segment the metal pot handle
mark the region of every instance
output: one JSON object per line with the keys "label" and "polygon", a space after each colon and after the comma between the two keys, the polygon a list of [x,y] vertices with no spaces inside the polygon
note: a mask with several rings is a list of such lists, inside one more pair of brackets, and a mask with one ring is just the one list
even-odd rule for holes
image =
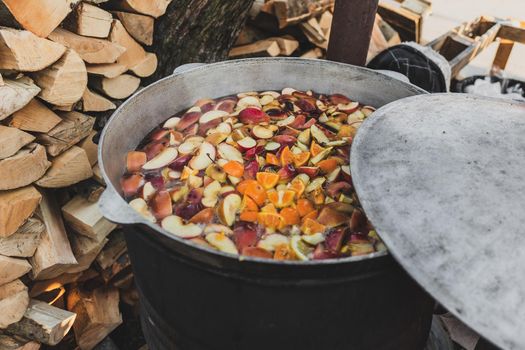
{"label": "metal pot handle", "polygon": [[205,65],[205,63],[186,63],[188,64],[184,64],[177,67],[175,69],[173,72],[173,74],[179,74],[191,69],[201,66]]}
{"label": "metal pot handle", "polygon": [[146,223],[145,219],[125,202],[116,192],[114,189],[108,186],[100,196],[98,204],[103,216],[110,221],[119,224],[129,224]]}

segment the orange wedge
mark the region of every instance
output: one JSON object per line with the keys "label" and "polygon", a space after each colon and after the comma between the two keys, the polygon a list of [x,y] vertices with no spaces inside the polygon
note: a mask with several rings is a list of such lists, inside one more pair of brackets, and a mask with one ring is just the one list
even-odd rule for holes
{"label": "orange wedge", "polygon": [[318,215],[318,210],[314,210],[303,216],[302,220],[303,222],[308,219],[316,220]]}
{"label": "orange wedge", "polygon": [[297,193],[295,197],[298,198],[303,194],[305,189],[305,185],[303,181],[299,179],[294,179],[291,183],[289,189]]}
{"label": "orange wedge", "polygon": [[281,162],[281,166],[283,166],[283,167],[294,162],[294,154],[293,154],[288,146],[287,146],[282,150],[280,158]]}
{"label": "orange wedge", "polygon": [[258,213],[257,211],[253,211],[245,210],[240,213],[240,220],[250,222],[257,222]]}
{"label": "orange wedge", "polygon": [[317,233],[322,233],[326,230],[326,226],[323,225],[310,218],[306,218],[308,219],[304,220],[301,226],[301,230],[304,234],[309,235],[311,235]]}
{"label": "orange wedge", "polygon": [[277,184],[279,180],[279,176],[277,173],[265,172],[259,172],[256,174],[256,178],[258,182],[264,189],[268,190],[272,188]]}
{"label": "orange wedge", "polygon": [[300,217],[298,213],[297,209],[289,207],[285,208],[283,208],[280,213],[280,215],[284,218],[285,224],[286,225],[295,225],[300,223]]}
{"label": "orange wedge", "polygon": [[283,227],[284,225],[284,218],[280,215],[276,213],[266,212],[261,212],[257,214],[257,221],[262,225],[268,228],[274,229],[278,229]]}
{"label": "orange wedge", "polygon": [[267,153],[266,156],[266,163],[270,165],[273,165],[280,166],[281,164],[277,156],[271,153]]}
{"label": "orange wedge", "polygon": [[278,208],[283,208],[291,205],[292,204],[296,193],[294,191],[290,190],[281,190],[279,191],[269,191],[267,194],[269,200]]}
{"label": "orange wedge", "polygon": [[258,206],[254,200],[250,197],[246,195],[244,195],[243,198],[241,205],[241,211],[256,211],[256,213],[259,209]]}
{"label": "orange wedge", "polygon": [[323,191],[322,188],[318,188],[311,193],[315,204],[318,205],[319,205],[323,204],[325,200],[325,196]]}
{"label": "orange wedge", "polygon": [[326,174],[331,172],[337,168],[338,164],[337,160],[334,158],[329,158],[324,160],[323,160],[318,163],[317,164],[317,165],[321,170],[322,173]]}
{"label": "orange wedge", "polygon": [[324,148],[319,145],[314,141],[312,141],[310,148],[310,152],[312,157],[314,157],[324,150],[326,149]]}
{"label": "orange wedge", "polygon": [[244,172],[244,165],[236,161],[232,160],[223,165],[223,170],[229,175],[239,178],[243,176]]}
{"label": "orange wedge", "polygon": [[278,213],[276,208],[275,207],[272,203],[270,203],[261,208],[261,212],[265,212]]}
{"label": "orange wedge", "polygon": [[237,183],[236,189],[239,193],[244,194],[246,190],[246,188],[250,185],[257,184],[257,181],[252,179],[242,180],[238,185]]}
{"label": "orange wedge", "polygon": [[310,153],[308,152],[300,152],[302,153],[294,154],[293,157],[294,157],[293,160],[295,166],[298,167],[305,165],[308,161],[310,157]]}
{"label": "orange wedge", "polygon": [[308,199],[302,198],[297,201],[297,205],[296,207],[300,216],[303,217],[310,213],[315,211],[315,209],[313,205]]}
{"label": "orange wedge", "polygon": [[246,188],[243,193],[248,196],[255,201],[255,202],[258,206],[262,206],[264,203],[267,197],[265,189],[258,183],[255,180],[255,183],[250,183]]}
{"label": "orange wedge", "polygon": [[278,246],[277,246],[275,250],[273,258],[276,260],[294,260],[295,256],[293,252],[288,244],[282,244]]}

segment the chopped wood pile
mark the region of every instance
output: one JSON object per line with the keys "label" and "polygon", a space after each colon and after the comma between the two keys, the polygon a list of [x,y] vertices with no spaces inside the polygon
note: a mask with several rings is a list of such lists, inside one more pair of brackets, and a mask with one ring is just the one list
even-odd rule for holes
{"label": "chopped wood pile", "polygon": [[0,349],[39,349],[42,344],[53,346],[60,343],[67,334],[72,346],[83,350],[92,349],[123,322],[119,301],[135,306],[137,298],[123,234],[115,225],[104,218],[98,208],[97,202],[104,187],[97,164],[97,146],[93,141],[97,118],[106,117],[141,86],[141,79],[154,74],[158,58],[146,48],[152,44],[155,19],[164,14],[171,0],[0,0]]}
{"label": "chopped wood pile", "polygon": [[[250,13],[250,17],[229,54],[230,58],[289,56],[307,58],[325,58],[329,40],[333,14],[334,0],[256,0]],[[368,61],[384,49],[406,40],[420,41],[420,32],[421,18],[431,10],[429,0],[418,0],[390,1],[382,0],[379,4],[378,12],[374,26],[368,56]]]}

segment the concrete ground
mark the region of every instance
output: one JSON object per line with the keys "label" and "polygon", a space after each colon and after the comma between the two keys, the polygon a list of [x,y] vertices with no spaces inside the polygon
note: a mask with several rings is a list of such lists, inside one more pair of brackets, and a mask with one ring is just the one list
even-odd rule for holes
{"label": "concrete ground", "polygon": [[[424,42],[430,41],[446,32],[453,27],[482,15],[504,18],[512,18],[525,21],[525,0],[432,0],[432,14],[424,19],[422,37]],[[463,77],[479,74],[488,74],[490,70],[492,61],[495,55],[498,45],[494,43],[486,49],[460,73]],[[505,71],[506,76],[525,81],[525,45],[521,44],[515,44]]]}

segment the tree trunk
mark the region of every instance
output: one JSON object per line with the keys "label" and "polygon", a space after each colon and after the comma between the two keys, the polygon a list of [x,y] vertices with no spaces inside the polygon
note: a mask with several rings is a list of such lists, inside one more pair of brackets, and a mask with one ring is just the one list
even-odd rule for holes
{"label": "tree trunk", "polygon": [[155,21],[154,37],[152,49],[158,56],[158,70],[146,81],[149,83],[171,74],[176,67],[184,63],[205,62],[214,62],[227,59],[228,53],[245,21],[249,10],[254,0],[180,0],[171,2],[165,14]]}

